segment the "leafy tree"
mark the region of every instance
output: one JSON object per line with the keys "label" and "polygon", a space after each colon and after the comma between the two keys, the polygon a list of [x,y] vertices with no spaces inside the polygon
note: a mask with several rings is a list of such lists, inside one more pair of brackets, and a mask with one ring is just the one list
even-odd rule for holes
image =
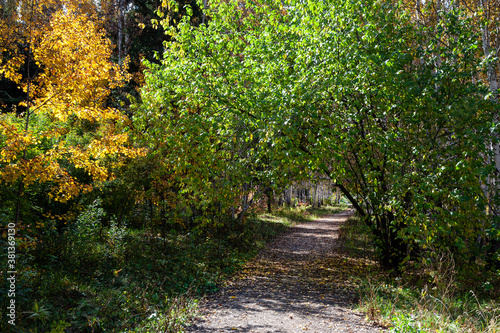
{"label": "leafy tree", "polygon": [[[90,190],[96,185],[113,177],[112,169],[122,164],[125,158],[137,156],[141,151],[129,147],[127,132],[122,131],[127,125],[128,119],[117,110],[105,106],[106,99],[113,88],[121,85],[127,80],[126,67],[113,64],[110,60],[112,49],[111,44],[87,9],[85,2],[67,3],[64,9],[56,10],[47,20],[49,24],[30,27],[29,54],[27,61],[35,61],[39,69],[36,75],[21,83],[27,95],[24,105],[28,108],[24,114],[6,113],[0,118],[0,145],[2,149],[0,159],[2,186],[18,188],[19,201],[23,196],[23,192],[34,189],[51,200],[64,203]],[[40,15],[48,7],[38,7]],[[16,216],[18,220],[20,208],[18,203]]]}
{"label": "leafy tree", "polygon": [[[490,90],[486,97],[498,104],[498,97],[500,66],[498,59],[500,50],[500,37],[497,22],[499,18],[500,9],[496,1],[483,0],[485,1],[456,1],[449,3],[438,1],[423,2],[419,1],[402,3],[412,15],[417,24],[430,28],[436,26],[442,19],[442,15],[452,10],[460,9],[462,15],[471,21],[470,29],[475,33],[480,41],[478,50],[483,51],[477,53],[477,57],[483,60],[485,71],[474,74],[486,83]],[[490,138],[483,143],[488,147],[488,151],[483,156],[490,165],[491,169],[487,178],[481,181],[484,195],[487,199],[487,206],[486,210],[493,223],[493,228],[488,229],[488,240],[492,248],[499,247],[500,241],[496,235],[499,228],[499,185],[498,179],[500,174],[500,141],[498,135],[498,131],[492,130]],[[498,106],[493,111],[493,121],[494,127],[498,127]],[[445,41],[437,41],[441,43]]]}
{"label": "leafy tree", "polygon": [[[471,77],[480,77],[477,36],[471,33],[474,23],[455,11],[444,13],[433,27],[423,27],[411,21],[405,11],[395,5],[369,1],[356,4],[342,1],[322,2],[289,2],[285,8],[280,2],[245,4],[229,1],[212,4],[209,24],[193,28],[185,18],[176,29],[168,29],[174,39],[167,46],[161,65],[150,65],[143,94],[144,103],[136,119],[149,139],[166,144],[171,173],[184,175],[178,179],[184,190],[201,198],[228,198],[227,207],[234,201],[234,188],[249,181],[249,174],[258,170],[256,163],[264,158],[275,163],[267,179],[288,174],[298,175],[320,170],[335,181],[373,231],[379,245],[381,262],[385,267],[397,269],[417,251],[424,251],[431,244],[450,249],[468,258],[476,253],[476,239],[481,230],[486,202],[480,187],[490,167],[481,156],[486,154],[483,143],[487,140],[495,105],[484,99],[487,91],[481,81],[472,82]],[[213,193],[214,179],[220,189]]]}

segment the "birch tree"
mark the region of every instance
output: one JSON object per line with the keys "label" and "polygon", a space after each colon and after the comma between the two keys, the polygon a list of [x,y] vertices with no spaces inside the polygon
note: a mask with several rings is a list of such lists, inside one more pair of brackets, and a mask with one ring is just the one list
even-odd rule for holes
{"label": "birch tree", "polygon": [[[48,189],[44,194],[51,200],[65,203],[83,193],[87,192],[100,183],[113,177],[112,170],[127,158],[137,156],[141,152],[129,146],[128,135],[121,130],[127,123],[127,118],[117,110],[106,107],[106,100],[113,88],[121,85],[129,78],[125,68],[111,62],[112,47],[103,30],[99,29],[96,17],[89,16],[85,3],[65,4],[65,8],[57,9],[48,17],[41,16],[47,9],[46,4],[32,3],[32,9],[24,19],[30,24],[28,39],[27,68],[32,66],[32,61],[39,69],[35,76],[28,73],[19,83],[27,93],[23,104],[27,109],[26,113],[19,115],[12,112],[4,113],[0,118],[0,174],[3,187],[16,187],[20,189],[18,195],[21,201],[23,190],[45,184]],[[88,175],[94,182],[82,181],[75,169]],[[40,21],[48,24],[37,25]]]}

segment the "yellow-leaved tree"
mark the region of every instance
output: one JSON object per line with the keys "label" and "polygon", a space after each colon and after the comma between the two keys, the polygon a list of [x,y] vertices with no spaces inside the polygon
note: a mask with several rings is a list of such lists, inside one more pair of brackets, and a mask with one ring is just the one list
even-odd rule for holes
{"label": "yellow-leaved tree", "polygon": [[[126,128],[130,120],[121,112],[106,105],[109,96],[115,88],[123,86],[129,78],[126,59],[120,66],[111,61],[113,46],[100,26],[97,16],[92,13],[92,2],[78,0],[58,6],[51,2],[32,3],[31,10],[25,10],[23,18],[28,24],[20,34],[28,44],[23,60],[27,68],[36,67],[36,75],[27,75],[23,81],[13,69],[7,72],[7,66],[3,66],[5,78],[10,78],[21,85],[27,96],[22,104],[26,109],[25,113],[6,112],[0,115],[0,167],[1,185],[16,188],[19,196],[29,187],[42,184],[51,200],[66,202],[82,193],[87,192],[103,181],[113,178],[112,170],[120,165],[128,158],[133,158],[141,154],[141,150],[130,147]],[[41,19],[43,12],[47,17]],[[18,204],[16,221],[19,214]]]}

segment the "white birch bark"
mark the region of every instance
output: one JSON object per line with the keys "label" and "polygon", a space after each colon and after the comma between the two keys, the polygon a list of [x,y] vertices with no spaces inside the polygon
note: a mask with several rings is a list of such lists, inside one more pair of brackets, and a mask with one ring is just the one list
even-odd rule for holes
{"label": "white birch bark", "polygon": [[[493,163],[496,170],[488,179],[488,184],[489,190],[493,193],[498,193],[500,190],[500,182],[499,178],[500,174],[500,144],[498,141],[498,134],[493,132],[492,138],[488,146],[493,155],[493,161],[487,161]],[[497,60],[496,62],[489,62],[487,70],[487,76],[492,100],[498,103],[498,87],[499,89],[498,75],[496,69],[500,65]],[[496,56],[497,50],[492,44],[491,37],[491,33],[488,24],[486,24],[481,28],[483,52],[486,58],[493,56]],[[479,6],[484,12],[486,16],[487,22],[490,22],[489,11],[487,0],[478,0]],[[494,115],[494,125],[498,124],[499,117],[498,113]],[[498,215],[498,207],[491,206],[494,215]]]}

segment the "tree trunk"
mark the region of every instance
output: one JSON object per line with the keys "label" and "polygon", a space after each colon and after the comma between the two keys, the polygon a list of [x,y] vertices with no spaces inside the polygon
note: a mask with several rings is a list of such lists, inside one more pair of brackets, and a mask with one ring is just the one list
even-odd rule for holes
{"label": "tree trunk", "polygon": [[272,213],[272,208],[273,194],[273,190],[271,188],[267,188],[269,189],[266,189],[267,207],[267,213],[270,214]]}
{"label": "tree trunk", "polygon": [[[394,226],[395,218],[391,212],[387,212],[376,216],[377,223],[377,227],[374,232],[380,253],[379,254],[379,259],[380,263],[385,269],[392,270],[400,274],[402,267],[402,265],[408,254],[408,244],[400,238],[398,238],[398,230],[400,230],[402,226],[398,225]],[[373,225],[369,221],[368,226]],[[372,217],[367,216],[368,219]]]}
{"label": "tree trunk", "polygon": [[118,0],[117,6],[117,10],[118,32],[117,40],[118,56],[118,64],[120,65],[122,64],[123,56],[123,48],[124,50],[123,41],[123,36],[124,14],[125,10],[124,7],[123,0]]}
{"label": "tree trunk", "polygon": [[[487,145],[493,157],[493,162],[488,158],[487,162],[492,163],[495,167],[493,173],[487,177],[486,193],[489,203],[489,209],[488,213],[491,214],[492,221],[497,221],[499,215],[498,196],[500,192],[500,145],[499,138],[497,133],[492,133],[491,141]],[[482,9],[486,16],[486,23],[481,27],[482,39],[482,44],[485,58],[496,57],[497,52],[491,41],[491,32],[488,23],[492,20],[489,16],[489,9],[486,0],[478,0],[478,6]],[[498,91],[499,85],[497,71],[496,71],[500,64],[497,60],[488,62],[487,73],[489,87],[491,94],[490,99],[497,103],[498,101]],[[491,249],[500,248],[500,239],[493,238],[491,242],[487,260],[490,264],[496,262],[495,257],[495,251]],[[494,125],[498,125],[499,117],[498,113],[493,114]],[[500,226],[494,223],[493,228],[500,228]]]}

